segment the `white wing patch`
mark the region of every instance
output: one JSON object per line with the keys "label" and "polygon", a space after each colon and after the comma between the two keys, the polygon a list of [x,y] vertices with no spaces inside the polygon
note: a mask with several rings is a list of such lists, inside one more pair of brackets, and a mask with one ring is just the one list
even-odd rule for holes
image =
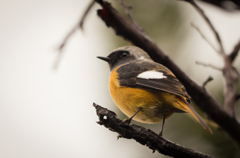
{"label": "white wing patch", "polygon": [[150,79],[160,79],[167,78],[167,76],[164,76],[162,72],[158,72],[154,70],[149,70],[151,71],[147,71],[140,73],[137,77],[137,78]]}

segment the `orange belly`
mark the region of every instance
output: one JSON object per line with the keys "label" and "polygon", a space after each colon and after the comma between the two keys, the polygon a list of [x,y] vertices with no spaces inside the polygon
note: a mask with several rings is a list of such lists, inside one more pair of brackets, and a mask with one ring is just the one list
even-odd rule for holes
{"label": "orange belly", "polygon": [[119,108],[119,109],[129,117],[130,117],[141,107],[143,108],[138,113],[133,119],[139,122],[146,123],[154,123],[161,122],[163,119],[164,114],[167,118],[173,114],[175,110],[172,103],[175,99],[175,96],[169,93],[158,91],[148,91],[141,89],[136,88],[124,87],[120,86],[116,79],[118,76],[116,70],[118,69],[116,69],[111,72],[109,86],[111,96],[114,102]]}

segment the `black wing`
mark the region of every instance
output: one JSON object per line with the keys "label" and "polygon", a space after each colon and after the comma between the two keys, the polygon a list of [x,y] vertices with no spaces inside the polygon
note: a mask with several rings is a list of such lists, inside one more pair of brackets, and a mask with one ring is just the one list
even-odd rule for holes
{"label": "black wing", "polygon": [[[148,61],[137,61],[139,62],[134,62],[123,66],[118,69],[120,85],[129,87],[146,89],[149,90],[155,90],[162,91],[174,94],[180,96],[185,97],[189,100],[190,98],[181,82],[175,77],[171,71],[162,65],[154,62]],[[149,71],[153,70],[162,73],[164,77],[160,79],[154,79],[148,78],[150,79],[144,78],[138,78],[139,74]]]}

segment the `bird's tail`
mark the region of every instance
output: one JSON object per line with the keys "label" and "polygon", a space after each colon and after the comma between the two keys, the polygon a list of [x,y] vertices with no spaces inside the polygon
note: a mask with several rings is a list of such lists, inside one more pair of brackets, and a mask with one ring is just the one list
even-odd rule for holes
{"label": "bird's tail", "polygon": [[194,109],[192,105],[186,101],[184,97],[184,100],[182,97],[181,99],[179,98],[177,102],[181,105],[180,106],[179,108],[184,111],[188,112],[193,115],[196,120],[201,124],[203,128],[212,134],[213,134],[212,130],[210,129],[198,114]]}

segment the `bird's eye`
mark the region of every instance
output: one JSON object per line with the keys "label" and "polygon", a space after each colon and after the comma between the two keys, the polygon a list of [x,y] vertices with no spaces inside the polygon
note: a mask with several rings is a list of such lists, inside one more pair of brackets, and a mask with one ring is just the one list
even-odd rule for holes
{"label": "bird's eye", "polygon": [[128,53],[124,52],[122,53],[121,54],[122,59],[123,58],[128,56]]}

